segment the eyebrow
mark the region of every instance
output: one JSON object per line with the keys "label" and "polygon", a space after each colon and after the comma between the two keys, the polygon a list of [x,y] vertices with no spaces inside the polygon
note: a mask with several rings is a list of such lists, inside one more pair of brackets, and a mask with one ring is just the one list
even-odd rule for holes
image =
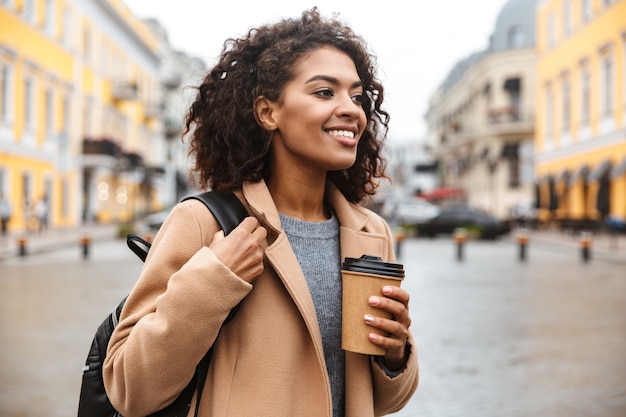
{"label": "eyebrow", "polygon": [[[340,84],[338,79],[334,77],[323,75],[315,75],[307,80],[305,83],[306,84],[316,81],[320,81],[319,80],[328,82],[334,85],[338,85]],[[351,86],[351,88],[353,88],[362,87],[363,83],[360,79],[359,81],[354,82]]]}

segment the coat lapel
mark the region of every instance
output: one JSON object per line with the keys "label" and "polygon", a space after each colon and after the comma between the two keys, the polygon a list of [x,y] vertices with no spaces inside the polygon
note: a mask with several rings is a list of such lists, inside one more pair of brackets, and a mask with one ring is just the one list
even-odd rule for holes
{"label": "coat lapel", "polygon": [[278,213],[266,184],[262,181],[257,183],[244,183],[243,192],[245,198],[250,206],[251,211],[268,230],[268,239],[269,245],[265,249],[265,256],[289,293],[300,312],[315,344],[316,348],[323,359],[323,349],[317,316],[312,298],[306,280],[286,235],[282,229]]}

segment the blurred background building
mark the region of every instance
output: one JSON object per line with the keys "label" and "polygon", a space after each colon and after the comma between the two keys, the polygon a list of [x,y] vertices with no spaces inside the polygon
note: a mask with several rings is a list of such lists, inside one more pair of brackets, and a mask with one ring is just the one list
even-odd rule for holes
{"label": "blurred background building", "polygon": [[547,222],[557,222],[561,227],[590,228],[605,220],[622,222],[626,217],[626,1],[604,0],[569,1],[565,0],[541,1],[537,11],[538,38],[536,143],[537,199],[541,218]]}
{"label": "blurred background building", "polygon": [[506,217],[515,204],[531,201],[533,188],[533,158],[535,122],[535,67],[536,63],[535,40],[535,1],[521,0],[509,0],[498,15],[487,49],[473,53],[457,63],[431,97],[426,117],[428,129],[427,142],[433,150],[440,169],[442,185],[464,190],[469,204],[487,211],[499,217]]}
{"label": "blurred background building", "polygon": [[70,227],[85,222],[125,222],[174,202],[188,187],[186,153],[180,143],[185,95],[181,90],[205,69],[203,61],[171,49],[164,29],[156,22],[139,20],[120,0],[3,0],[0,4],[0,192],[12,202],[13,210],[10,227],[18,230],[27,229],[39,201],[45,201],[51,227]]}
{"label": "blurred background building", "polygon": [[[438,204],[460,200],[505,219],[525,209],[537,214],[542,224],[591,228],[610,222],[624,223],[626,216],[626,0],[508,0],[499,12],[485,50],[471,51],[451,69],[430,97],[426,115],[427,135],[407,142],[389,142],[388,155],[392,184],[383,188],[376,202],[418,195]],[[14,210],[9,227],[13,230],[27,230],[35,207],[43,200],[49,212],[49,227],[73,227],[85,222],[128,222],[172,205],[194,189],[188,175],[187,147],[180,143],[185,111],[195,90],[186,87],[197,84],[207,68],[204,61],[172,48],[166,31],[157,20],[140,20],[119,0],[0,0],[0,194],[11,201]]]}

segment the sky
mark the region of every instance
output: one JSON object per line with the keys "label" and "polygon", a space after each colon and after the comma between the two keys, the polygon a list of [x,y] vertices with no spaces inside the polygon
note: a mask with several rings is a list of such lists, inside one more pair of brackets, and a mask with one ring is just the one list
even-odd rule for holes
{"label": "sky", "polygon": [[427,111],[429,98],[443,81],[456,62],[475,52],[486,49],[498,15],[507,0],[482,0],[478,1],[458,0],[408,1],[392,0],[372,2],[366,0],[235,0],[209,1],[187,0],[123,0],[136,16],[142,18],[156,18],[166,29],[170,44],[176,49],[201,58],[211,65],[219,54],[226,39],[243,35],[251,28],[287,17],[299,17],[304,10],[317,6],[323,16],[335,15],[365,39],[369,48],[377,58],[378,77],[385,88],[384,108],[391,114],[388,139],[399,142],[421,140],[426,134],[424,115]]}

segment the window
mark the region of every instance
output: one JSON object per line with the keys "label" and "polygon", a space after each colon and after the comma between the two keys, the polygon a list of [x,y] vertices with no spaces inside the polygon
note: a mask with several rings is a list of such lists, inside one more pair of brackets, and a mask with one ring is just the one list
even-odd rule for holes
{"label": "window", "polygon": [[68,135],[69,133],[69,126],[70,104],[70,100],[69,95],[65,95],[62,100],[61,119],[62,122],[61,131],[63,134]]}
{"label": "window", "polygon": [[46,31],[49,36],[54,36],[56,33],[56,20],[55,7],[54,0],[45,0],[45,27]]}
{"label": "window", "polygon": [[10,68],[4,64],[0,64],[0,123],[5,123],[9,122],[11,117],[10,112],[11,107],[10,105],[11,85],[12,87],[11,79]]}
{"label": "window", "polygon": [[613,71],[613,60],[611,54],[607,54],[601,58],[601,87],[600,85],[601,93],[601,114],[608,117],[613,109],[613,100],[614,94],[613,90],[614,86]]}
{"label": "window", "polygon": [[29,172],[24,172],[22,175],[22,196],[24,207],[23,213],[29,213],[32,208],[33,202],[30,200],[31,196],[31,178]]}
{"label": "window", "polygon": [[35,0],[24,0],[23,3],[23,15],[26,22],[33,24],[35,21]]}
{"label": "window", "polygon": [[570,34],[572,30],[571,7],[571,0],[563,0],[563,32],[565,36],[571,35]]}
{"label": "window", "polygon": [[35,128],[35,118],[34,87],[32,78],[27,77],[24,81],[24,123],[27,130],[32,132]]}
{"label": "window", "polygon": [[589,123],[590,115],[591,89],[590,74],[588,69],[586,66],[581,69],[581,124],[586,125]]}
{"label": "window", "polygon": [[63,18],[62,31],[62,42],[65,47],[70,47],[70,41],[72,33],[71,30],[72,26],[71,21],[71,13],[69,8],[65,8],[63,11],[63,15],[62,20]]}
{"label": "window", "polygon": [[89,29],[85,29],[83,33],[83,56],[86,63],[90,63],[92,58],[91,51],[92,53],[92,39],[91,32]]}
{"label": "window", "polygon": [[548,15],[547,28],[547,40],[548,48],[554,48],[555,44],[555,17],[553,12],[552,12]]}
{"label": "window", "polygon": [[92,114],[91,107],[91,102],[89,99],[89,101],[85,103],[83,110],[83,127],[82,125],[83,131],[83,138],[87,138],[90,137],[91,131],[91,122]]}
{"label": "window", "polygon": [[564,133],[569,130],[570,126],[570,112],[571,110],[570,105],[571,101],[570,96],[570,85],[568,77],[564,75],[562,85],[562,129]]}
{"label": "window", "polygon": [[551,138],[553,133],[553,105],[554,107],[553,98],[552,87],[548,84],[545,91],[546,96],[545,101],[546,105],[545,110],[545,133],[548,138]]}
{"label": "window", "polygon": [[591,6],[592,1],[590,0],[582,0],[582,6],[581,4],[582,14],[582,18],[583,22],[587,22],[591,19],[592,15],[592,11]]}
{"label": "window", "polygon": [[513,26],[509,29],[508,38],[508,45],[510,49],[520,48],[524,46],[524,32],[520,26]]}
{"label": "window", "polygon": [[47,88],[45,92],[45,128],[46,134],[51,135],[54,131],[54,99],[53,92],[51,88]]}

